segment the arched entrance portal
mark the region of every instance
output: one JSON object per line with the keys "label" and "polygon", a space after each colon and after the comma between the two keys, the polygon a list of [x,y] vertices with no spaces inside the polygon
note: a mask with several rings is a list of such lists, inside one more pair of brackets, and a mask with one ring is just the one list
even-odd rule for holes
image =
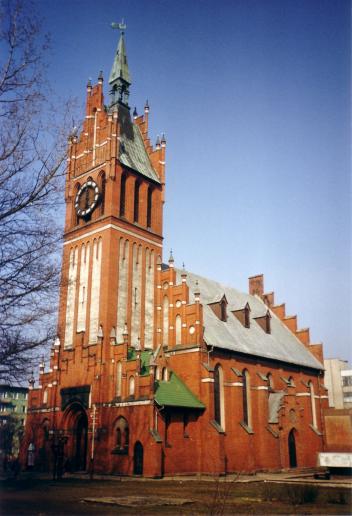
{"label": "arched entrance portal", "polygon": [[87,442],[88,426],[88,421],[85,412],[82,412],[77,419],[75,431],[74,435],[75,439],[75,452],[74,469],[77,471],[86,469]]}
{"label": "arched entrance portal", "polygon": [[291,429],[288,436],[289,461],[290,467],[290,468],[294,468],[297,467],[296,445],[295,438],[295,429]]}
{"label": "arched entrance portal", "polygon": [[79,403],[74,403],[69,407],[66,418],[66,431],[69,436],[69,440],[67,448],[67,452],[68,466],[71,471],[82,471],[86,469],[87,463],[88,428],[88,420],[87,415],[83,407]]}
{"label": "arched entrance portal", "polygon": [[134,446],[133,467],[133,474],[138,475],[142,475],[143,473],[143,447],[140,441],[137,441]]}

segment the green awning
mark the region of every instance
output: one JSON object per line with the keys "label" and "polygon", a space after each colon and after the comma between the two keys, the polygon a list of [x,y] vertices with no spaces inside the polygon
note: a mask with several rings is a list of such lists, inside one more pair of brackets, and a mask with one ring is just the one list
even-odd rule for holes
{"label": "green awning", "polygon": [[156,381],[156,385],[155,400],[159,406],[163,406],[180,407],[198,409],[204,409],[205,405],[201,402],[197,398],[174,372],[171,372],[169,381]]}

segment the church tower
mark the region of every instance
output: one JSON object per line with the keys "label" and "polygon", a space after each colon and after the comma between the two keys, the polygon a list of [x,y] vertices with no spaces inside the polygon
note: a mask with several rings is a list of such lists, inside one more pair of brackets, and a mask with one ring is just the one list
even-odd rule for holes
{"label": "church tower", "polygon": [[[147,101],[142,116],[130,113],[129,94],[131,83],[124,38],[125,24],[112,24],[121,32],[109,79],[109,101],[104,103],[102,71],[96,85],[87,84],[85,117],[81,131],[75,132],[69,137],[65,191],[66,209],[57,337],[51,351],[49,371],[45,371],[44,362],[40,367],[39,387],[30,391],[28,425],[25,442],[34,444],[37,459],[52,457],[51,446],[61,446],[73,470],[84,470],[89,467],[88,458],[92,461],[98,441],[97,429],[113,428],[113,434],[106,436],[115,454],[125,456],[121,469],[127,471],[131,469],[128,457],[129,426],[132,422],[138,439],[138,427],[141,431],[152,426],[153,416],[154,377],[150,373],[149,363],[156,348],[160,315],[157,309],[158,277],[161,273],[162,237],[166,141],[164,135],[153,148],[148,135],[149,106]],[[124,415],[125,405],[131,406],[143,405],[131,418]]]}
{"label": "church tower", "polygon": [[97,345],[99,338],[110,345],[109,337],[119,343],[123,342],[123,333],[128,333],[131,347],[149,349],[154,347],[156,324],[154,311],[156,264],[161,255],[162,239],[162,217],[165,157],[165,137],[153,149],[148,136],[149,107],[146,103],[144,116],[138,116],[135,110],[132,120],[128,103],[131,81],[127,60],[124,38],[124,25],[120,25],[121,34],[109,79],[110,102],[108,106],[104,105],[102,73],[98,79],[98,84],[93,87],[89,81],[87,88],[86,115],[81,133],[72,135],[69,142],[68,161],[66,181],[66,216],[64,237],[63,274],[63,283],[61,291],[58,335],[65,351],[78,352],[78,348]]}

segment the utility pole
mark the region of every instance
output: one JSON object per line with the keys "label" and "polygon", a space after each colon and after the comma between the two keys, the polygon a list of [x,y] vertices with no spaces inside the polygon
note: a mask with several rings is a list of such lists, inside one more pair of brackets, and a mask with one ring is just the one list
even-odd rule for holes
{"label": "utility pole", "polygon": [[91,447],[90,468],[90,479],[93,479],[94,469],[94,454],[95,438],[96,418],[96,404],[94,404],[93,407],[93,412],[90,416],[92,419],[92,434]]}

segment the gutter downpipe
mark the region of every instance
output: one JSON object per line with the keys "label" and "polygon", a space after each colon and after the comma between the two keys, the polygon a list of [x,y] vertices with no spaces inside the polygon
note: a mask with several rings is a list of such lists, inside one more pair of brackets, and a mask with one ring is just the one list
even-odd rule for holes
{"label": "gutter downpipe", "polygon": [[318,387],[319,399],[320,419],[322,435],[322,439],[323,451],[325,451],[326,447],[325,424],[322,411],[322,405],[321,390],[321,386],[320,377],[324,374],[322,369],[319,373],[318,378]]}

